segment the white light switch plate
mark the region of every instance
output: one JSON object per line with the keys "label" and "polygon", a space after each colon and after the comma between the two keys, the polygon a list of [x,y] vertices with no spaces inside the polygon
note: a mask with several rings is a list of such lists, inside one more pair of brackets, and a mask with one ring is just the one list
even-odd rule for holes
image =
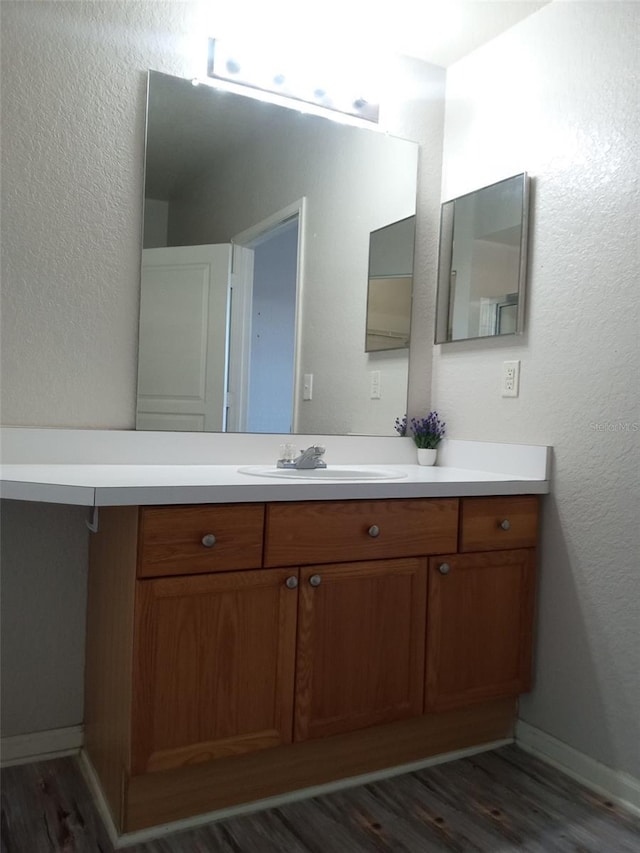
{"label": "white light switch plate", "polygon": [[380,370],[370,371],[370,399],[381,399],[381,385]]}
{"label": "white light switch plate", "polygon": [[312,400],[313,392],[313,374],[304,374],[303,379],[303,400],[308,401]]}

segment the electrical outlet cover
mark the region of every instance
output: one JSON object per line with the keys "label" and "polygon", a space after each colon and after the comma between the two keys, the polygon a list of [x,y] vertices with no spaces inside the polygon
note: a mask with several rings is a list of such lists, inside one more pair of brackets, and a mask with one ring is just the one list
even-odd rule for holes
{"label": "electrical outlet cover", "polygon": [[519,394],[519,386],[520,364],[519,360],[507,361],[503,362],[502,375],[502,386],[501,395],[504,397],[517,397]]}

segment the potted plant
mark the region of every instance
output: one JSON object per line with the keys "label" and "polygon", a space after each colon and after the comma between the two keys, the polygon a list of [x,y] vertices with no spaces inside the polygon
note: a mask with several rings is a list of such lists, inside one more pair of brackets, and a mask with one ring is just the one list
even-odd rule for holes
{"label": "potted plant", "polygon": [[397,417],[394,425],[397,432],[403,436],[411,434],[417,449],[418,463],[422,465],[434,465],[437,457],[437,448],[445,434],[446,423],[441,421],[436,411],[431,411],[425,418],[411,418],[408,424],[406,415],[401,419]]}

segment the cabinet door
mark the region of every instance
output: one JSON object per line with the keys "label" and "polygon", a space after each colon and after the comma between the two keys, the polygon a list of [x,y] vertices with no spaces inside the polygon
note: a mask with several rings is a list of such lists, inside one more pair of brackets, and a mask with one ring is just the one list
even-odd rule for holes
{"label": "cabinet door", "polygon": [[530,689],[535,582],[535,550],[529,549],[476,554],[444,556],[430,559],[429,569],[427,625],[426,710],[445,710],[500,696],[516,695]]}
{"label": "cabinet door", "polygon": [[296,674],[295,740],[299,741],[367,727],[421,714],[423,705],[426,572],[426,558],[402,559],[312,566],[301,569],[300,580]]}
{"label": "cabinet door", "polygon": [[137,581],[132,738],[132,774],[136,774],[180,766],[291,742],[297,606],[297,569],[248,571]]}

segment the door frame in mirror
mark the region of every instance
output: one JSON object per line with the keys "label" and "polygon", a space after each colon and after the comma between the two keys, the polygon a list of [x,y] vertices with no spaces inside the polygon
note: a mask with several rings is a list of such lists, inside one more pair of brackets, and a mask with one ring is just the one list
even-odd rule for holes
{"label": "door frame in mirror", "polygon": [[[498,337],[502,338],[512,335],[521,335],[524,331],[527,266],[530,186],[530,177],[526,172],[522,172],[441,203],[441,211],[438,258],[436,313],[434,336],[434,344],[458,343],[464,341],[490,340]],[[516,181],[520,183],[522,195],[517,288],[517,302],[516,326],[514,331],[472,336],[453,338],[451,330],[453,313],[456,271],[452,269],[454,241],[455,203],[494,188],[510,181]]]}
{"label": "door frame in mirror", "polygon": [[[232,245],[253,248],[267,233],[296,219],[298,235],[296,269],[296,293],[294,311],[294,326],[292,392],[292,434],[296,434],[299,418],[299,390],[301,379],[301,337],[304,283],[304,265],[306,197],[303,196],[284,208],[232,237]],[[247,432],[249,367],[251,324],[252,294],[245,294],[242,303],[231,317],[229,356],[230,388],[234,389],[236,414],[233,422],[227,431]]]}

